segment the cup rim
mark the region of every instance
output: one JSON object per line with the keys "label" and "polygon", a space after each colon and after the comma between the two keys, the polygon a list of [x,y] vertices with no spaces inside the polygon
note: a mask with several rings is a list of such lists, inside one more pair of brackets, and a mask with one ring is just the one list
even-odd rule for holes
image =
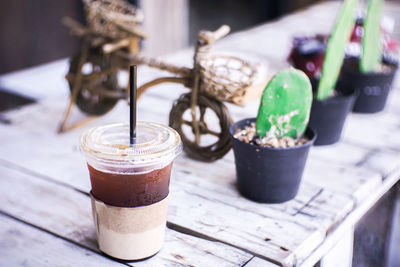
{"label": "cup rim", "polygon": [[[168,140],[165,141],[167,146],[162,146],[158,149],[151,149],[144,151],[140,145],[136,146],[127,146],[123,148],[118,148],[118,144],[110,143],[102,143],[102,140],[96,140],[105,134],[107,130],[112,129],[126,128],[128,123],[113,123],[99,126],[88,129],[81,135],[80,142],[80,149],[87,159],[94,160],[101,162],[104,164],[123,164],[133,166],[146,166],[168,161],[169,162],[182,152],[182,142],[178,133],[170,127],[151,122],[138,122],[137,127],[143,126],[164,131],[168,134]],[[152,146],[156,147],[160,144],[150,144],[150,148]],[[98,136],[93,140],[88,139],[92,136]]]}

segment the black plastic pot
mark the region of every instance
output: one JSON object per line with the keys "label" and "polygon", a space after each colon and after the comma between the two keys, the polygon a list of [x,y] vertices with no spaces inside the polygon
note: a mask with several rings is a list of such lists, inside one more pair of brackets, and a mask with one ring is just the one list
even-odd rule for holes
{"label": "black plastic pot", "polygon": [[378,73],[362,73],[359,71],[358,64],[351,62],[347,62],[342,69],[339,82],[337,86],[337,90],[344,93],[354,90],[359,94],[354,104],[353,111],[359,113],[375,113],[383,110],[385,106],[392,84],[393,79],[397,69],[396,66],[390,65],[385,65],[388,67],[389,71]]}
{"label": "black plastic pot", "polygon": [[230,128],[230,134],[233,142],[233,146],[237,177],[237,186],[240,193],[247,198],[258,202],[267,203],[281,203],[293,199],[297,194],[310,147],[314,143],[316,136],[315,132],[309,128],[306,130],[305,135],[310,141],[303,145],[289,148],[276,148],[262,147],[246,143],[235,138],[233,136],[237,129],[242,129],[257,119],[254,118],[242,120],[233,124]]}
{"label": "black plastic pot", "polygon": [[310,82],[312,86],[313,95],[316,95],[319,82],[319,79],[314,78],[310,78]]}
{"label": "black plastic pot", "polygon": [[313,99],[312,107],[310,117],[309,124],[307,124],[319,134],[314,144],[315,145],[326,145],[333,144],[339,141],[341,136],[342,131],[346,118],[348,114],[351,110],[353,106],[356,94],[353,88],[353,91],[350,91],[345,94],[334,96],[323,100]]}

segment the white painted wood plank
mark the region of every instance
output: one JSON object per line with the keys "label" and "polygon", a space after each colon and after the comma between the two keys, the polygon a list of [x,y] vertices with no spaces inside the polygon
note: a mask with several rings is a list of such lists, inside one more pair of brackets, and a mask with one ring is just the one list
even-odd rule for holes
{"label": "white painted wood plank", "polygon": [[[160,252],[152,259],[145,261],[132,264],[139,267],[142,266],[158,266],[162,267],[177,266],[236,266],[238,267],[244,265],[252,256],[251,254],[216,241],[208,241],[188,235],[178,233],[172,230],[168,230],[165,239],[164,244]],[[261,263],[267,266],[271,263],[262,259]]]}
{"label": "white painted wood plank", "polygon": [[339,142],[333,145],[325,146],[315,146],[311,147],[310,154],[310,159],[313,160],[315,159],[320,161],[324,161],[330,163],[336,163],[344,165],[349,165],[354,166],[366,158],[370,150],[370,149],[357,146],[343,142]]}
{"label": "white painted wood plank", "polygon": [[1,75],[0,78],[0,87],[4,88],[16,93],[36,99],[54,99],[69,96],[68,82],[65,80],[65,76],[68,71],[69,65],[69,59],[62,59],[59,60],[33,67],[34,68],[25,69]]}
{"label": "white painted wood plank", "polygon": [[235,167],[233,161],[227,160],[224,159],[214,163],[212,168],[209,167],[209,163],[191,161],[184,157],[180,157],[176,159],[174,170],[174,180],[207,189],[207,195],[211,195],[239,208],[246,210],[252,210],[256,212],[260,209],[261,213],[278,212],[290,215],[294,215],[317,194],[319,193],[321,188],[308,183],[301,184],[298,194],[294,200],[279,204],[272,204],[266,205],[258,204],[246,199],[240,195],[236,187],[236,176]]}
{"label": "white painted wood plank", "polygon": [[[202,163],[198,168],[194,168],[190,161],[185,160],[186,164],[178,164],[185,159],[180,158],[175,166],[174,180],[193,185],[208,190],[202,194],[218,201],[223,202],[243,210],[250,210],[261,215],[280,216],[282,219],[287,217],[290,219],[308,224],[314,224],[325,231],[342,219],[352,208],[356,204],[353,196],[355,190],[361,190],[365,187],[369,188],[368,192],[373,189],[371,185],[359,186],[363,184],[356,179],[349,179],[341,174],[341,169],[335,169],[330,166],[331,178],[339,174],[343,176],[336,179],[336,183],[330,181],[330,179],[324,179],[316,172],[312,174],[306,173],[298,194],[295,199],[281,204],[272,204],[264,205],[247,200],[240,195],[236,189],[235,180],[235,172],[233,164],[224,164],[225,160],[218,161],[213,168],[207,168],[206,163]],[[308,178],[309,175],[319,178],[319,183],[313,183],[315,179],[313,180]],[[337,184],[336,190],[330,188],[330,183]],[[345,180],[349,181],[341,187],[340,183]],[[310,217],[306,219],[299,219],[303,216]],[[375,176],[379,182],[381,176]],[[322,221],[325,228],[322,227]],[[322,200],[325,196],[326,200]],[[356,176],[353,178],[360,178]]]}
{"label": "white painted wood plank", "polygon": [[373,191],[382,184],[382,175],[375,169],[367,169],[353,165],[337,164],[331,162],[333,161],[319,160],[315,160],[310,159],[311,163],[306,165],[304,176],[304,180],[312,184],[317,185],[332,192],[339,192],[354,198],[357,203],[361,203]]}
{"label": "white painted wood plank", "polygon": [[0,126],[1,130],[0,147],[1,145],[0,158],[11,164],[14,163],[27,170],[43,176],[49,177],[62,183],[70,185],[82,191],[88,192],[90,189],[90,183],[87,169],[84,158],[80,155],[78,145],[78,137],[70,139],[62,137],[58,137],[54,134],[31,133],[27,134],[27,132],[14,127],[6,127]]}
{"label": "white painted wood plank", "polygon": [[376,172],[378,172],[382,175],[384,179],[390,174],[394,172],[400,168],[400,153],[398,152],[394,152],[386,150],[385,151],[381,150],[377,151],[375,151],[368,156],[359,166],[363,168],[366,168]]}
{"label": "white painted wood plank", "polygon": [[[73,241],[93,251],[98,251],[92,217],[89,197],[73,189],[44,180],[0,165],[1,178],[0,183],[0,193],[1,211],[21,220]],[[153,266],[190,265],[209,266],[214,263],[223,266],[240,266],[249,260],[253,255],[218,242],[208,241],[167,229],[163,248],[157,255],[146,261],[132,264],[136,266]]]}
{"label": "white painted wood plank", "polygon": [[[270,205],[256,203],[240,198],[236,199],[218,194],[211,194],[202,186],[198,186],[176,182],[171,184],[171,202],[168,220],[176,224],[206,235],[248,250],[258,256],[278,261],[284,264],[291,265],[312,251],[324,238],[325,232],[318,229],[311,221],[309,217],[291,216],[282,212],[275,212],[267,207]],[[190,213],[190,218],[184,215]]]}
{"label": "white painted wood plank", "polygon": [[[302,208],[299,212],[297,217],[301,219],[300,214],[308,219],[302,219],[302,221],[319,225],[319,229],[324,231],[326,235],[340,223],[354,208],[356,204],[354,199],[348,196],[335,192],[325,189]],[[298,253],[305,256],[309,254],[305,253]]]}
{"label": "white painted wood plank", "polygon": [[77,246],[69,242],[30,226],[0,214],[0,266],[90,266],[124,266],[124,264],[114,261],[91,251]]}
{"label": "white painted wood plank", "polygon": [[343,132],[343,140],[365,147],[373,149],[385,149],[400,152],[400,140],[395,133],[399,131],[400,117],[396,114],[391,113],[387,111],[384,111],[376,114],[351,114],[347,119],[347,126]]}

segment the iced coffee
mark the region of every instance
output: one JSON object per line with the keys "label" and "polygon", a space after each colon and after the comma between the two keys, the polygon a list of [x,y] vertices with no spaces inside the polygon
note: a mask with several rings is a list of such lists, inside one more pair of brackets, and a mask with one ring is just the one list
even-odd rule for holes
{"label": "iced coffee", "polygon": [[93,214],[100,250],[113,257],[126,260],[135,260],[149,257],[157,253],[160,249],[163,241],[165,229],[171,170],[174,158],[181,152],[181,141],[177,132],[169,127],[153,123],[138,122],[137,127],[137,132],[134,145],[129,143],[129,126],[125,124],[112,124],[91,129],[84,133],[81,139],[81,148],[86,157],[92,186],[91,194]]}

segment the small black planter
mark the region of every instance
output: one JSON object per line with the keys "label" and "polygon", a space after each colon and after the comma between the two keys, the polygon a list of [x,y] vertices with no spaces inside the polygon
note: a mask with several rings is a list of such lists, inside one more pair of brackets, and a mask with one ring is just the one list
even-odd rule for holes
{"label": "small black planter", "polygon": [[319,79],[314,78],[310,78],[310,80],[312,87],[313,95],[316,95],[317,93],[317,91],[319,83]]}
{"label": "small black planter", "polygon": [[315,132],[309,128],[306,130],[305,135],[311,140],[304,145],[288,148],[277,148],[261,147],[243,142],[233,137],[236,129],[242,129],[257,119],[252,118],[250,119],[245,119],[233,124],[230,128],[230,134],[233,142],[233,146],[237,177],[237,186],[240,193],[244,196],[255,201],[265,203],[281,203],[293,199],[297,194],[305,165],[310,147],[314,143],[316,136]]}
{"label": "small black planter", "polygon": [[342,131],[346,118],[348,114],[351,110],[353,106],[356,95],[353,88],[353,91],[349,91],[344,95],[339,95],[322,100],[313,99],[309,123],[308,125],[318,133],[318,136],[314,144],[315,145],[326,145],[333,144],[340,140],[341,135]]}
{"label": "small black planter", "polygon": [[347,60],[348,62],[343,66],[340,77],[340,80],[337,86],[337,90],[344,93],[347,93],[352,90],[357,90],[358,96],[353,107],[353,111],[359,113],[375,113],[383,110],[386,104],[387,98],[391,88],[393,79],[397,68],[392,65],[387,65],[390,71],[379,73],[362,73],[359,71],[358,64],[354,63],[354,60],[351,61]]}

